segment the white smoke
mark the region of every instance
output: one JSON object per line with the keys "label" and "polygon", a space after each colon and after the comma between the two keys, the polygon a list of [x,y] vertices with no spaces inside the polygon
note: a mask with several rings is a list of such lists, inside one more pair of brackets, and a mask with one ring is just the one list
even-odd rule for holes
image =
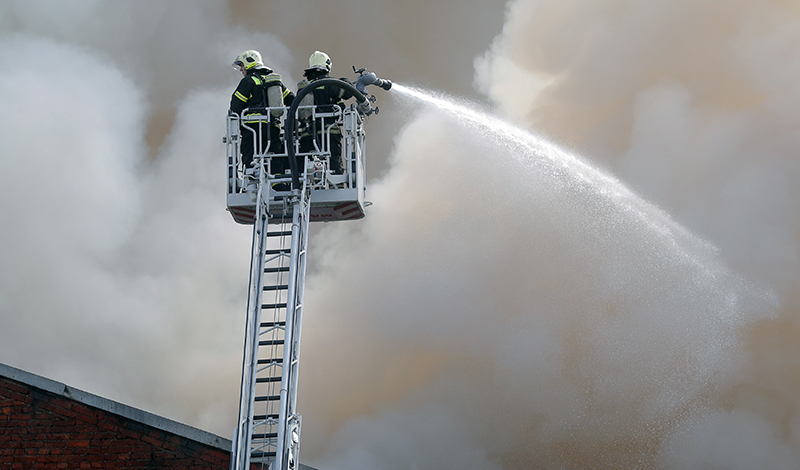
{"label": "white smoke", "polygon": [[[800,60],[797,11],[783,2],[720,2],[510,1],[502,33],[489,45],[503,11],[498,1],[485,1],[468,8],[458,2],[349,2],[350,7],[215,2],[95,2],[8,1],[0,4],[0,217],[0,361],[227,436],[233,427],[238,394],[250,232],[224,213],[223,117],[238,76],[228,67],[235,53],[255,46],[289,85],[299,78],[307,55],[316,48],[333,54],[336,75],[347,76],[350,64],[375,68],[380,76],[465,94],[470,92],[469,58],[488,48],[477,61],[476,82],[503,114],[563,143],[618,176],[591,185],[543,157],[400,96],[379,95],[382,113],[369,121],[371,168],[386,172],[369,186],[368,198],[376,203],[362,222],[325,225],[312,231],[299,397],[303,423],[303,460],[320,468],[792,468],[798,463],[798,283],[797,138]],[[379,156],[393,144],[390,163]]]}
{"label": "white smoke", "polygon": [[[372,445],[375,434],[410,435],[403,455],[428,456],[429,442],[463,441],[480,450],[489,463],[511,468],[592,465],[598,467],[655,465],[659,443],[688,416],[702,414],[725,395],[726,388],[745,378],[747,362],[740,345],[744,328],[773,311],[773,300],[720,265],[715,248],[686,232],[662,212],[631,194],[619,183],[595,170],[587,171],[558,149],[539,151],[437,113],[425,113],[400,134],[393,171],[371,192],[375,205],[356,236],[345,238],[327,232],[319,237],[336,240],[316,248],[325,254],[322,274],[309,280],[308,312],[307,321],[306,359],[347,366],[321,370],[309,389],[346,389],[355,412],[370,416],[345,425],[318,462],[347,468],[351,448],[376,468],[407,468],[409,461],[394,459],[392,451]],[[334,393],[326,400],[314,400],[312,411],[336,426],[342,393]],[[427,414],[454,423],[448,430],[396,419],[396,415],[416,415],[424,405]],[[345,285],[364,286],[357,296]],[[624,442],[633,447],[625,453],[617,448]],[[338,348],[342,337],[355,344]],[[315,428],[305,435],[314,443]]]}
{"label": "white smoke", "polygon": [[[168,32],[179,5],[146,10],[132,3],[116,6],[106,2],[85,3],[68,11],[52,2],[3,3],[3,19],[11,30],[25,31],[0,35],[0,100],[3,104],[0,127],[3,229],[0,250],[0,307],[4,324],[0,331],[0,357],[3,362],[127,403],[229,436],[236,402],[250,230],[235,225],[224,211],[224,147],[221,142],[230,91],[238,80],[230,65],[232,54],[253,42],[274,46],[264,55],[280,68],[286,52],[272,36],[231,29],[203,37],[204,26],[214,22],[218,7],[203,4],[182,16],[184,36]],[[149,148],[146,137],[160,109],[169,109],[175,123],[161,130],[160,148]],[[220,86],[219,72],[194,74],[199,65],[229,72],[234,84]],[[116,29],[104,21],[119,17],[136,22]],[[210,43],[208,48],[197,47],[201,38]],[[170,97],[165,103],[152,99]]]}
{"label": "white smoke", "polygon": [[[4,319],[30,326],[45,348],[58,347],[56,339],[73,320],[67,312],[80,311],[95,301],[113,307],[101,266],[128,240],[128,233],[140,215],[140,195],[136,169],[141,160],[144,110],[141,95],[120,72],[104,67],[80,49],[59,45],[47,40],[19,35],[4,38],[0,44],[2,59],[2,149],[3,260]],[[67,59],[59,74],[51,76],[21,65],[39,54]],[[14,328],[4,328],[4,345],[17,344],[5,352],[22,354],[32,338],[17,334]],[[109,94],[119,96],[116,104],[96,97]],[[89,314],[99,310],[87,308]]]}

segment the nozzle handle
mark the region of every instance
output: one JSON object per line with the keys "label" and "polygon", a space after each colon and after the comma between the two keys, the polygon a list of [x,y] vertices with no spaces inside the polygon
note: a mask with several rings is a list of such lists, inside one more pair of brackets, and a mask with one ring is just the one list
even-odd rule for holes
{"label": "nozzle handle", "polygon": [[370,72],[365,74],[358,77],[356,84],[356,88],[362,93],[366,93],[365,89],[367,85],[375,85],[385,90],[390,90],[392,84],[389,80],[378,78],[374,72]]}

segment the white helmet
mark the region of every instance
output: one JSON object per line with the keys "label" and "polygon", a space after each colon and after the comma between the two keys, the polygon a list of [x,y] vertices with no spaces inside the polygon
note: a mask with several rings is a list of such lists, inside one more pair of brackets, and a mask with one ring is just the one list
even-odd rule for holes
{"label": "white helmet", "polygon": [[246,50],[238,55],[236,59],[232,65],[236,70],[243,66],[245,70],[249,70],[253,68],[259,68],[264,67],[261,55],[258,51],[254,50]]}
{"label": "white helmet", "polygon": [[331,59],[326,53],[319,51],[315,51],[309,58],[309,69],[319,70],[322,71],[330,72],[332,65]]}

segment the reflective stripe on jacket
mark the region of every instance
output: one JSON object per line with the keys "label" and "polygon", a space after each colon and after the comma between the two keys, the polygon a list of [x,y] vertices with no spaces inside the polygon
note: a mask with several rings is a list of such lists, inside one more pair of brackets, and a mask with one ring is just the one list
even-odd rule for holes
{"label": "reflective stripe on jacket", "polygon": [[[289,106],[294,98],[294,94],[283,85],[280,75],[272,73],[258,73],[266,71],[262,69],[248,72],[247,76],[243,77],[232,96],[230,106],[230,110],[235,113],[239,114],[246,108]],[[279,85],[282,102],[274,103],[267,103],[267,89]],[[262,113],[255,112],[247,114],[252,115],[259,115]]]}

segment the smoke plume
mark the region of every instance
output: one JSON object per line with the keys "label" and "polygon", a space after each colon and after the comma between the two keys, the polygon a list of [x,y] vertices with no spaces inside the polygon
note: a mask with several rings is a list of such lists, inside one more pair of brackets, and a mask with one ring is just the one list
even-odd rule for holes
{"label": "smoke plume", "polygon": [[[798,9],[783,2],[695,2],[691,4],[632,2],[547,2],[519,1],[509,4],[506,24],[490,50],[478,60],[478,82],[504,112],[583,152],[620,176],[627,184],[669,212],[677,221],[718,246],[718,259],[753,282],[770,287],[778,296],[778,318],[748,330],[742,353],[748,357],[750,378],[722,388],[729,397],[716,403],[717,410],[704,419],[694,418],[667,440],[673,456],[662,463],[681,468],[791,468],[798,464],[798,353],[800,302],[797,294],[800,266],[797,254],[800,220],[796,206],[799,169],[796,156],[798,113]],[[508,93],[508,84],[519,83],[516,94]]]}
{"label": "smoke plume", "polygon": [[351,65],[373,69],[383,77],[485,102],[479,112],[502,116],[532,134],[512,139],[395,90],[377,93],[382,112],[369,120],[369,215],[361,222],[322,225],[312,229],[298,409],[303,415],[303,461],[321,469],[490,468],[796,468],[800,459],[800,285],[797,132],[800,116],[800,9],[784,1],[690,2],[551,1],[411,2],[95,2],[62,4],[48,0],[0,3],[0,355],[0,361],[228,437],[233,431],[238,395],[250,235],[224,212],[224,116],[238,77],[228,66],[239,51],[255,47],[290,86],[300,78],[307,55],[319,48],[332,55],[335,76],[351,76]]}

